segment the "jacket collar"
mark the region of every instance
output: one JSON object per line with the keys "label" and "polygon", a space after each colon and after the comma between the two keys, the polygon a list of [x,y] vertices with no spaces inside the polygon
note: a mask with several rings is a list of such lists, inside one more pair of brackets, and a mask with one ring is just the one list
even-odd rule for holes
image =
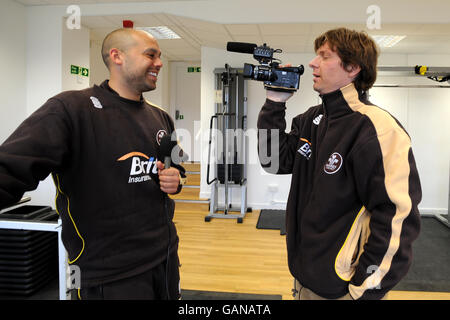
{"label": "jacket collar", "polygon": [[135,105],[139,106],[143,104],[145,101],[141,93],[140,101],[131,100],[120,96],[118,93],[109,86],[109,80],[105,80],[98,86],[102,89],[105,90],[110,94],[114,96],[120,100],[127,103],[131,105]]}
{"label": "jacket collar", "polygon": [[325,115],[331,118],[336,118],[352,112],[357,110],[358,106],[362,105],[361,100],[366,100],[366,93],[357,91],[353,83],[351,83],[333,92],[328,93],[320,96],[321,97]]}

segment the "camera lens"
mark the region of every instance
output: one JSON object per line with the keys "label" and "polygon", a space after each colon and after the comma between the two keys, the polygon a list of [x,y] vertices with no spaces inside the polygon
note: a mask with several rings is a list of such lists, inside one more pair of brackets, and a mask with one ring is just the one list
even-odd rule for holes
{"label": "camera lens", "polygon": [[258,66],[254,68],[254,74],[255,72],[254,78],[259,81],[268,81],[272,82],[277,80],[277,76],[272,70],[270,67],[260,66]]}
{"label": "camera lens", "polygon": [[249,64],[245,63],[244,66],[243,73],[243,77],[246,78],[253,78],[253,75],[254,65]]}
{"label": "camera lens", "polygon": [[250,64],[245,63],[244,66],[243,73],[243,77],[246,78],[250,78],[259,81],[268,81],[272,82],[276,81],[278,77],[274,71],[269,66],[265,66],[261,65],[257,66]]}

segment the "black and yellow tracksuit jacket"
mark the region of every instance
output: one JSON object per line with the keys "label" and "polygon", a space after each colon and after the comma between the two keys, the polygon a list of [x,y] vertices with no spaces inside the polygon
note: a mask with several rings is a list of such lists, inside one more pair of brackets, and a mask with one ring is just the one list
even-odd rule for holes
{"label": "black and yellow tracksuit jacket", "polygon": [[[288,264],[291,273],[301,284],[323,297],[333,299],[349,294],[355,299],[380,299],[404,277],[412,261],[412,242],[417,238],[420,227],[420,219],[417,206],[421,199],[421,187],[409,136],[399,123],[387,112],[371,104],[363,93],[358,93],[353,84],[322,96],[322,104],[313,107],[293,119],[290,133],[286,133],[285,103],[278,103],[267,99],[258,117],[260,161],[269,172],[280,174],[293,174],[286,213]],[[280,139],[270,139],[278,134]]]}
{"label": "black and yellow tracksuit jacket", "polygon": [[[105,81],[101,85],[78,91],[67,91],[53,97],[21,124],[18,128],[0,147],[0,208],[16,202],[26,191],[35,189],[40,181],[52,173],[57,192],[55,203],[62,220],[62,237],[70,263],[80,267],[82,287],[93,286],[135,275],[148,270],[164,262],[168,255],[169,242],[171,254],[176,257],[178,239],[175,227],[172,221],[174,204],[160,189],[156,164],[161,136],[174,132],[174,123],[165,111],[144,101],[133,101],[122,98]],[[176,165],[183,175],[185,169]]]}

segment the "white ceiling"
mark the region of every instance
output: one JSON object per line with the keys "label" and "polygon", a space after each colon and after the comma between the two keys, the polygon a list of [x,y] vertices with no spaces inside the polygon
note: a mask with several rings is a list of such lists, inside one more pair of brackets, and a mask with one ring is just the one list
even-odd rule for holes
{"label": "white ceiling", "polygon": [[125,3],[148,2],[179,1],[197,1],[195,0],[13,0],[26,6],[45,5],[60,5],[83,4],[95,4],[104,3],[102,4],[109,3]]}
{"label": "white ceiling", "polygon": [[[133,20],[135,27],[168,26],[181,36],[181,39],[171,40],[158,40],[164,55],[170,60],[183,61],[198,61],[201,57],[201,47],[204,46],[225,49],[228,41],[252,42],[259,45],[266,43],[273,48],[281,48],[286,53],[294,53],[313,52],[313,41],[319,34],[334,27],[343,26],[358,30],[366,30],[370,35],[383,34],[404,35],[408,36],[393,48],[382,48],[382,53],[446,54],[450,54],[450,23],[438,24],[429,23],[423,24],[383,24],[382,30],[368,30],[365,24],[301,23],[240,24],[223,24],[202,20],[163,13],[146,14],[95,16],[81,16],[81,24],[91,30],[91,37],[93,41],[102,41],[105,35],[114,29],[122,27],[122,20]],[[25,6],[38,5],[59,5],[113,3],[145,2],[138,0],[15,0]],[[155,0],[152,2],[162,2],[162,0]]]}

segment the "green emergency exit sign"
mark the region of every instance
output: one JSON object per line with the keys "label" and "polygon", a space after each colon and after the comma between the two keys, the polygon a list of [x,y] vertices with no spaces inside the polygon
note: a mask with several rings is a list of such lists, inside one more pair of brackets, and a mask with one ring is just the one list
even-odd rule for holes
{"label": "green emergency exit sign", "polygon": [[201,67],[188,67],[187,70],[188,73],[199,72],[201,72]]}
{"label": "green emergency exit sign", "polygon": [[74,74],[78,75],[78,74],[82,76],[88,77],[89,75],[89,69],[87,68],[82,67],[74,65],[71,65],[70,70],[71,74]]}

